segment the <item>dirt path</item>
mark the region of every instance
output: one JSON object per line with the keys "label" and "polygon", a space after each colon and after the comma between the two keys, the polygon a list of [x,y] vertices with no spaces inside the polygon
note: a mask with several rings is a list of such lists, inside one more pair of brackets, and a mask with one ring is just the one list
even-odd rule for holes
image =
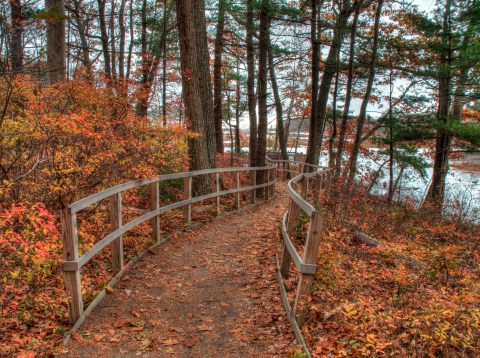
{"label": "dirt path", "polygon": [[286,357],[294,347],[294,338],[280,300],[274,265],[274,254],[279,246],[278,230],[280,218],[286,207],[286,198],[283,184],[277,185],[277,197],[269,203],[211,223],[187,233],[158,247],[147,255],[115,288],[87,320],[80,331],[74,335],[67,348],[66,357],[123,357],[127,356],[176,357]]}

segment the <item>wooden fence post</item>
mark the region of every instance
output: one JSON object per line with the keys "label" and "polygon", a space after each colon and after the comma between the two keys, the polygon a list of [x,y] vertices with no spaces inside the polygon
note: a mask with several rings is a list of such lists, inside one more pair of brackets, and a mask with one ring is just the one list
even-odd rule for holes
{"label": "wooden fence post", "polygon": [[[68,213],[68,209],[64,209],[61,214],[62,230],[63,252],[63,257],[64,261],[73,261],[77,260],[79,256],[78,251],[78,236],[77,229],[76,214],[72,214]],[[64,272],[65,276],[66,287],[67,295],[70,299],[68,303],[69,307],[69,318],[71,323],[75,323],[79,317],[83,314],[83,304],[81,284],[80,270],[75,271],[68,271]]]}
{"label": "wooden fence post", "polygon": [[[240,173],[241,172],[237,171],[235,173],[235,188],[238,189],[240,188]],[[240,192],[238,192],[234,195],[236,195],[235,200],[235,206],[237,210],[240,209]]]}
{"label": "wooden fence post", "polygon": [[[159,188],[159,182],[155,182],[150,184],[150,210],[153,211],[159,209],[160,205]],[[160,217],[157,215],[150,220],[152,231],[152,237],[153,241],[158,242],[160,241]]]}
{"label": "wooden fence post", "polygon": [[[295,238],[297,233],[296,233],[298,221],[298,217],[300,212],[298,205],[291,199],[289,206],[287,219],[286,226],[287,232],[290,237]],[[292,259],[288,250],[284,243],[283,252],[281,266],[281,273],[284,278],[288,278],[289,274],[290,267]]]}
{"label": "wooden fence post", "polygon": [[[251,170],[250,173],[250,178],[251,184],[252,186],[256,186],[256,170]],[[254,204],[255,204],[256,198],[256,189],[252,189],[251,194],[251,203]]]}
{"label": "wooden fence post", "polygon": [[[192,198],[192,177],[186,177],[183,182],[183,186],[184,200],[187,200]],[[191,223],[192,217],[192,204],[188,204],[185,208],[184,210],[185,214],[185,223],[187,224]]]}
{"label": "wooden fence post", "polygon": [[[113,194],[109,199],[110,225],[111,231],[114,231],[122,226],[122,198],[121,193]],[[123,242],[122,235],[112,242],[112,261],[113,273],[114,275],[120,271],[123,267]]]}
{"label": "wooden fence post", "polygon": [[308,195],[309,183],[309,178],[305,175],[302,176],[302,181],[301,194],[302,198],[306,199]]}
{"label": "wooden fence post", "polygon": [[[264,200],[267,201],[270,199],[270,185],[268,185],[264,188]],[[270,182],[270,170],[268,169],[265,170],[266,174],[266,179],[265,183],[269,184],[268,183]]]}
{"label": "wooden fence post", "polygon": [[[220,173],[216,173],[215,177],[216,185],[216,193],[219,194],[220,190]],[[220,197],[221,196],[217,195],[216,199],[217,215],[220,215],[221,211],[220,202]]]}
{"label": "wooden fence post", "polygon": [[314,202],[317,206],[318,205],[320,201],[320,197],[322,184],[322,177],[317,171],[315,178],[316,178],[315,189],[315,195]]}
{"label": "wooden fence post", "polygon": [[[322,219],[321,214],[315,211],[310,218],[310,223],[303,257],[303,261],[307,264],[316,264],[321,238],[321,232],[323,220]],[[297,291],[297,293],[294,304],[294,312],[297,322],[300,327],[303,325],[304,320],[307,309],[307,300],[315,275],[313,274],[308,274],[300,273],[299,281]]]}

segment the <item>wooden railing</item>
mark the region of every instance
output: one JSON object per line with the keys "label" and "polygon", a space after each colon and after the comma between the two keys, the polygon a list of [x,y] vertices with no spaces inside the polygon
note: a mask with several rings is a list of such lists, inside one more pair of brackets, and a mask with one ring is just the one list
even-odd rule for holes
{"label": "wooden railing", "polygon": [[[215,199],[218,215],[220,211],[220,197],[229,194],[235,194],[235,206],[238,210],[241,204],[240,197],[240,192],[251,191],[250,202],[255,203],[257,189],[264,188],[264,200],[272,199],[275,193],[276,171],[276,166],[266,166],[264,167],[248,167],[220,168],[164,175],[153,178],[138,180],[112,187],[78,201],[68,206],[62,213],[62,230],[64,258],[63,266],[69,302],[70,321],[78,327],[86,317],[105,295],[105,290],[84,309],[80,269],[104,248],[111,244],[112,254],[112,264],[114,277],[108,285],[113,286],[117,279],[122,276],[128,267],[124,262],[122,235],[140,224],[149,220],[152,228],[152,238],[157,242],[161,241],[160,228],[160,215],[174,209],[184,208],[185,222],[189,224],[192,220],[192,204],[209,199]],[[79,241],[77,227],[77,213],[93,205],[97,204],[104,199],[108,199],[111,232],[83,254],[79,256]],[[122,212],[122,193],[132,189],[149,185],[150,199],[150,206],[149,211],[127,223],[123,223]],[[183,188],[184,200],[160,207],[160,201],[159,182],[178,179],[183,179]],[[213,192],[200,196],[192,197],[192,178],[202,175],[212,175]],[[220,181],[220,176],[228,173],[234,174],[234,189],[221,190]],[[240,172],[248,172],[251,185],[242,187],[240,181]],[[265,171],[265,183],[256,184],[256,171]]]}
{"label": "wooden railing", "polygon": [[[297,340],[306,348],[300,329],[303,323],[308,309],[307,304],[311,286],[314,280],[317,268],[316,264],[322,233],[322,216],[318,209],[320,205],[320,194],[327,189],[329,172],[327,168],[315,166],[308,163],[268,159],[267,164],[282,166],[286,161],[290,165],[283,170],[299,174],[289,181],[287,188],[290,199],[288,209],[283,216],[282,225],[283,251],[281,264],[277,261],[277,273],[283,304],[289,320],[292,324]],[[298,252],[292,240],[296,238],[301,211],[305,213],[309,219],[308,228],[302,257]],[[290,276],[292,260],[298,271],[298,281],[295,298],[292,307],[288,299],[284,280]],[[304,173],[306,166],[310,169],[310,173]],[[310,190],[311,182],[314,186]],[[307,356],[310,356],[307,349]]]}

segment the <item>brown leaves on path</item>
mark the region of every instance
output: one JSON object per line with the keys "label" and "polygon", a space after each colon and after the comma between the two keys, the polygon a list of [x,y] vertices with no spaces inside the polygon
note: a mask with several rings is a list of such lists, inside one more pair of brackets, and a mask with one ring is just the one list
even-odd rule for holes
{"label": "brown leaves on path", "polygon": [[79,333],[83,339],[69,341],[67,357],[79,357],[123,355],[128,356],[140,355],[159,356],[199,357],[207,356],[218,357],[285,357],[294,347],[294,338],[280,300],[274,262],[274,254],[279,248],[278,227],[280,218],[285,209],[286,199],[282,185],[277,192],[277,197],[270,202],[206,224],[202,227],[183,234],[150,252],[129,274],[90,316]]}

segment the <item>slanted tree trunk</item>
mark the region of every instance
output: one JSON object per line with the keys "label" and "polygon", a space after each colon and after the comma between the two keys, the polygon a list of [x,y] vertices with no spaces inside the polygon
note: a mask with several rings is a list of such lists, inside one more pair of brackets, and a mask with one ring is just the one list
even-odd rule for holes
{"label": "slanted tree trunk", "polygon": [[[202,73],[198,62],[206,59],[200,55],[199,47],[207,43],[199,43],[196,32],[201,31],[206,31],[206,28],[198,28],[197,24],[194,18],[200,16],[205,16],[194,11],[191,0],[177,0],[176,4],[177,14],[177,22],[179,37],[183,95],[185,103],[188,128],[192,131],[200,134],[200,136],[189,139],[190,170],[196,170],[205,169],[210,167],[206,133],[206,125],[205,112],[203,108],[202,97],[202,92],[206,90],[201,87],[200,77]],[[195,195],[203,194],[208,192],[210,188],[209,176],[196,177],[196,179],[193,183],[193,190]]]}
{"label": "slanted tree trunk", "polygon": [[66,80],[66,49],[65,26],[65,17],[64,0],[46,0],[46,9],[50,17],[47,23],[47,54],[48,76],[50,83],[58,83]]}
{"label": "slanted tree trunk", "polygon": [[336,156],[335,171],[334,178],[337,179],[341,172],[341,167],[348,121],[352,91],[353,77],[353,69],[355,53],[355,49],[356,35],[357,25],[360,9],[361,8],[356,4],[355,9],[354,16],[351,27],[350,43],[349,54],[348,71],[346,89],[345,100],[340,131],[338,143]]}
{"label": "slanted tree trunk", "polygon": [[365,94],[361,106],[358,118],[357,129],[355,138],[350,156],[348,168],[348,182],[352,183],[355,176],[357,165],[358,154],[361,142],[364,125],[366,117],[366,112],[374,82],[375,74],[375,68],[379,38],[379,32],[380,18],[383,4],[383,0],[378,0],[377,8],[376,10],[374,27],[373,32],[374,33],[371,60],[369,66],[369,74]]}
{"label": "slanted tree trunk", "polygon": [[216,152],[223,154],[224,150],[223,129],[222,100],[222,65],[223,39],[225,20],[225,7],[226,5],[225,0],[220,0],[219,2],[217,28],[215,44],[214,55],[214,111],[215,123],[216,145]]}
{"label": "slanted tree trunk", "polygon": [[[349,17],[353,11],[353,7],[347,4],[341,9],[337,17],[335,26],[340,31],[335,31],[325,65],[325,67],[319,89],[317,103],[318,108],[316,114],[316,116],[311,118],[307,151],[306,162],[311,164],[318,165],[319,155],[323,134],[328,100],[332,81],[336,71],[336,61],[338,48],[340,47],[346,32],[344,31]],[[309,170],[308,165],[305,170]]]}
{"label": "slanted tree trunk", "polygon": [[15,73],[22,71],[24,56],[22,39],[23,37],[23,24],[22,5],[21,0],[11,0],[10,3],[12,33],[11,34],[11,48],[12,70]]}
{"label": "slanted tree trunk", "polygon": [[81,6],[81,0],[76,0],[72,1],[73,7],[67,9],[73,13],[73,18],[75,21],[80,41],[81,49],[81,60],[85,69],[87,75],[91,75],[91,66],[90,53],[89,46],[87,38],[87,21],[82,14],[83,10]]}
{"label": "slanted tree trunk", "polygon": [[255,49],[253,43],[253,36],[255,32],[254,23],[254,0],[247,0],[247,9],[246,32],[247,81],[247,97],[249,117],[249,152],[250,166],[256,166],[257,138],[257,126],[256,105],[255,82]]}

